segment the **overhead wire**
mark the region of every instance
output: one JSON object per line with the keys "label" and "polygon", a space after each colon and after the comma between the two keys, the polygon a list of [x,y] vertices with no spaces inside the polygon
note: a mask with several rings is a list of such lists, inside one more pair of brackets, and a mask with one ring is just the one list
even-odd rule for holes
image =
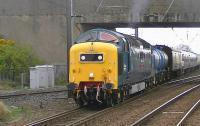
{"label": "overhead wire", "polygon": [[165,12],[163,17],[162,22],[163,22],[165,18],[173,4],[175,0],[172,0],[169,6]]}
{"label": "overhead wire", "polygon": [[100,7],[101,7],[104,0],[101,0],[101,1],[99,5],[96,10],[96,12],[99,12]]}

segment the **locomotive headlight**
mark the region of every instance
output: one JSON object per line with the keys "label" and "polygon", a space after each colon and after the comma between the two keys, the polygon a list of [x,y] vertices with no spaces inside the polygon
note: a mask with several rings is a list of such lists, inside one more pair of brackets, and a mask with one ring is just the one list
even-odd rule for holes
{"label": "locomotive headlight", "polygon": [[81,56],[81,60],[85,60],[85,56]]}
{"label": "locomotive headlight", "polygon": [[98,60],[102,60],[103,59],[102,55],[99,55],[98,58]]}
{"label": "locomotive headlight", "polygon": [[90,78],[94,78],[94,73],[90,73],[89,76]]}

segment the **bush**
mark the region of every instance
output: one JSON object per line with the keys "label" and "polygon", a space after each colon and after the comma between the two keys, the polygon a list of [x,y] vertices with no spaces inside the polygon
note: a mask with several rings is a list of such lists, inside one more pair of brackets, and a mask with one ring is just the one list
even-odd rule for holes
{"label": "bush", "polygon": [[28,47],[24,47],[19,45],[13,44],[15,45],[8,45],[0,46],[0,71],[14,70],[16,72],[22,71],[26,71],[30,68],[29,67],[37,65],[42,63],[42,61],[34,55],[33,51],[31,51],[32,49]]}
{"label": "bush", "polygon": [[0,80],[7,80],[16,81],[20,82],[20,77],[21,73],[28,73],[30,67],[43,63],[34,53],[32,48],[30,47],[18,44],[17,44],[13,41],[10,40],[0,39]]}

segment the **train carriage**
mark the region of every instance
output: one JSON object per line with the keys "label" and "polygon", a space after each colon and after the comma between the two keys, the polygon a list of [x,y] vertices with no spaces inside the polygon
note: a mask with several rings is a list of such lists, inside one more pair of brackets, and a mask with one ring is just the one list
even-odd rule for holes
{"label": "train carriage", "polygon": [[169,72],[169,75],[172,76],[177,76],[182,72],[183,64],[181,55],[181,51],[173,49],[167,46],[163,45],[156,45],[155,48],[159,49],[159,50],[164,52],[167,55],[168,59],[167,68]]}
{"label": "train carriage", "polygon": [[188,72],[193,69],[194,69],[195,66],[197,66],[197,54],[196,54],[192,52],[185,51],[181,51],[183,64],[184,64],[183,67],[184,72]]}

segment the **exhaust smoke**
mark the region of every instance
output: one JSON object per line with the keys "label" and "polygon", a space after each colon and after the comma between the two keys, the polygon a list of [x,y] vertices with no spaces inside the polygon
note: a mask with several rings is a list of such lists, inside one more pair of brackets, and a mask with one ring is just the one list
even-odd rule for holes
{"label": "exhaust smoke", "polygon": [[145,12],[148,8],[151,2],[151,0],[132,0],[130,4],[129,21],[132,22],[140,22],[140,15],[144,15]]}

